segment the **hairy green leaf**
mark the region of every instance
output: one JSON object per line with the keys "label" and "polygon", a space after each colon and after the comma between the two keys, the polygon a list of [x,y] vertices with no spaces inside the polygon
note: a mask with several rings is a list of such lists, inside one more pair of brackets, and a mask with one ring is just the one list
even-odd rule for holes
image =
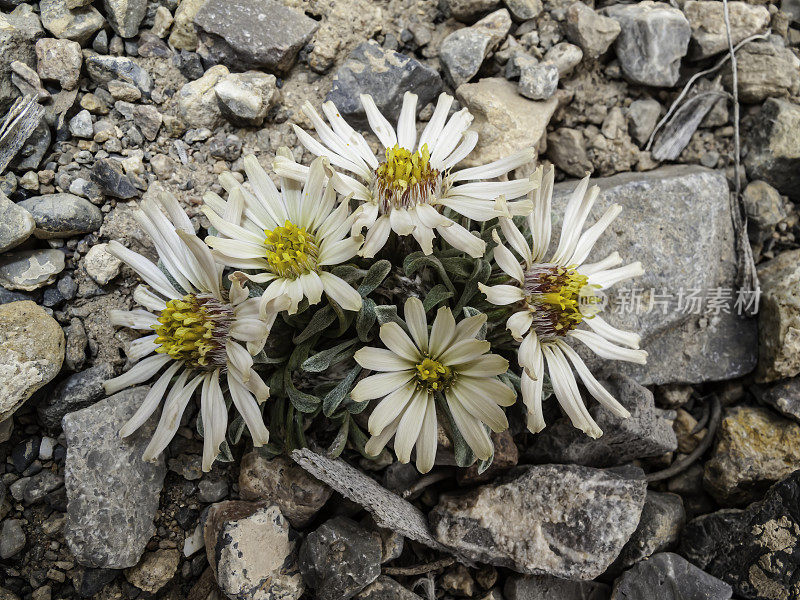
{"label": "hairy green leaf", "polygon": [[324,416],[331,417],[348,394],[352,388],[355,379],[361,371],[361,365],[356,365],[335,387],[326,394],[322,401],[322,408]]}
{"label": "hairy green leaf", "polygon": [[453,293],[441,284],[436,284],[427,294],[423,302],[423,307],[426,312],[430,310],[442,302],[454,296]]}
{"label": "hairy green leaf", "polygon": [[358,292],[365,297],[377,288],[384,280],[391,270],[391,263],[386,259],[375,262],[371,265],[361,284],[358,288]]}
{"label": "hairy green leaf", "polygon": [[344,342],[333,347],[319,352],[308,358],[302,363],[301,367],[304,371],[311,372],[321,372],[338,363],[352,356],[354,351],[350,349],[352,345],[356,343],[358,339],[353,339]]}

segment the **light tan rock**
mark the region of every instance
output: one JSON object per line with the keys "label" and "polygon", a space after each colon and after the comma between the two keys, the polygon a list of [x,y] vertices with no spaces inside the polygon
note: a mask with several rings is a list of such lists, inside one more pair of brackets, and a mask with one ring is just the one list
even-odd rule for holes
{"label": "light tan rock", "polygon": [[782,254],[760,266],[758,272],[761,289],[759,312],[759,360],[756,376],[761,383],[800,375],[800,293],[800,250],[793,250]]}
{"label": "light tan rock", "polygon": [[224,121],[218,105],[217,97],[213,89],[220,79],[230,74],[228,68],[222,65],[216,65],[207,70],[203,76],[196,80],[185,84],[179,91],[177,95],[177,104],[178,110],[185,123],[192,127],[203,127],[214,128]]}
{"label": "light tan rock", "polygon": [[177,49],[182,50],[192,51],[196,49],[198,40],[193,21],[199,10],[206,4],[207,0],[182,0],[175,12],[172,31],[169,37],[169,43]]}

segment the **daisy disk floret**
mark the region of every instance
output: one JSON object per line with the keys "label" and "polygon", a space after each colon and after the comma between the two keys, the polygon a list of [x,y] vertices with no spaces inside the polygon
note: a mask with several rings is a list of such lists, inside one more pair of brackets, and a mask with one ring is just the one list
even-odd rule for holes
{"label": "daisy disk floret", "polygon": [[[274,299],[285,294],[290,298],[289,314],[295,313],[304,297],[312,305],[320,302],[323,292],[345,310],[358,311],[363,303],[360,294],[342,279],[332,274],[328,269],[355,257],[364,239],[360,236],[349,236],[353,220],[347,200],[340,202],[335,190],[327,181],[331,173],[324,158],[318,158],[304,172],[304,181],[282,178],[280,191],[254,156],[248,155],[243,160],[249,186],[242,185],[229,173],[224,173],[219,180],[228,193],[227,202],[212,192],[205,194],[203,211],[219,234],[205,238],[218,261],[227,266],[248,271],[246,277],[252,282],[266,285],[262,299],[266,305]],[[288,150],[282,150],[284,159],[290,162]]]}
{"label": "daisy disk floret", "polygon": [[[474,257],[483,256],[485,242],[442,213],[446,207],[474,221],[484,222],[502,214],[494,201],[502,194],[509,202],[505,208],[512,215],[528,213],[530,208],[524,197],[533,186],[528,179],[505,181],[487,181],[504,175],[536,158],[532,148],[482,166],[453,170],[473,150],[478,140],[478,134],[468,129],[474,117],[465,108],[448,117],[454,99],[446,94],[441,94],[431,119],[418,138],[416,123],[417,95],[406,91],[396,130],[380,112],[371,96],[362,94],[361,100],[371,128],[380,142],[381,150],[375,155],[363,136],[348,125],[331,101],[321,106],[330,124],[324,121],[309,102],[302,109],[313,124],[320,141],[295,125],[295,131],[301,143],[313,154],[326,157],[337,171],[332,181],[340,193],[352,196],[362,204],[355,211],[354,232],[367,229],[365,242],[360,254],[367,258],[373,257],[386,243],[392,230],[399,236],[413,235],[425,254],[431,254],[435,232],[451,245]],[[304,168],[278,157],[275,162],[275,171],[287,177],[303,178]]]}
{"label": "daisy disk floret", "polygon": [[424,474],[433,467],[437,448],[437,416],[435,398],[439,395],[443,396],[459,431],[478,459],[488,460],[493,452],[493,445],[485,425],[495,432],[506,430],[508,423],[502,407],[514,404],[516,393],[496,378],[507,371],[508,361],[496,354],[489,354],[490,342],[476,339],[487,318],[482,313],[456,322],[449,307],[440,308],[429,333],[426,315],[421,300],[411,297],[405,303],[405,322],[408,333],[396,322],[385,323],[380,329],[380,338],[386,348],[365,347],[355,353],[355,359],[363,368],[379,372],[361,380],[350,393],[355,402],[382,398],[370,416],[368,425],[371,438],[366,445],[367,453],[376,457],[394,435],[394,448],[399,461],[407,464],[416,445],[416,466]]}
{"label": "daisy disk floret", "polygon": [[528,428],[535,433],[545,428],[542,410],[543,378],[546,364],[556,397],[574,425],[592,437],[600,437],[602,432],[583,403],[573,370],[577,372],[589,393],[605,407],[622,418],[629,417],[629,412],[597,381],[571,344],[579,340],[602,358],[645,364],[647,353],[639,348],[639,335],[614,328],[600,316],[604,304],[601,292],[617,283],[644,274],[639,261],[618,268],[622,260],[616,251],[598,262],[586,263],[587,259],[596,241],[620,213],[621,207],[613,205],[591,226],[584,231],[583,227],[599,193],[597,186],[588,189],[589,175],[580,182],[569,200],[564,215],[559,243],[554,253],[546,258],[551,238],[551,206],[555,170],[551,166],[544,174],[541,166],[534,175],[537,187],[531,194],[534,206],[526,222],[532,238],[531,246],[510,218],[500,217],[499,222],[508,248],[495,231],[494,261],[509,278],[509,283],[491,286],[478,284],[490,303],[511,307],[514,312],[508,319],[507,328],[519,343],[518,361],[523,370],[521,381],[523,399],[528,411]]}
{"label": "daisy disk floret", "polygon": [[115,325],[150,332],[131,343],[126,354],[134,366],[123,374],[104,383],[107,395],[156,378],[137,411],[119,432],[122,437],[130,435],[145,423],[163,401],[161,416],[155,432],[143,455],[144,460],[154,461],[174,437],[187,404],[199,388],[204,441],[202,469],[209,471],[227,434],[228,411],[221,381],[226,383],[227,395],[246,423],[255,446],[265,445],[270,437],[258,406],[269,397],[269,388],[253,368],[253,358],[264,346],[277,313],[288,306],[288,297],[275,298],[264,310],[262,319],[258,298],[251,299],[239,280],[233,279],[229,291],[223,286],[222,267],[215,262],[209,249],[195,234],[191,223],[173,196],[163,193],[157,200],[143,200],[134,217],[153,242],[166,273],[146,258],[115,241],[109,242],[108,251],[132,268],[146,284],[136,287],[133,298],[142,307],[129,311],[110,311],[110,320]]}

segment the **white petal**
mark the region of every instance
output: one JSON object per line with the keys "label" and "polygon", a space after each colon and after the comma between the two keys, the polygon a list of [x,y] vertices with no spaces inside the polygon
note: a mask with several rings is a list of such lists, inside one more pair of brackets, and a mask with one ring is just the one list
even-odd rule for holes
{"label": "white petal", "polygon": [[418,298],[412,296],[407,299],[404,305],[404,314],[405,320],[412,338],[417,347],[424,353],[428,351],[428,332],[427,319],[422,301]]}
{"label": "white petal", "polygon": [[429,345],[430,355],[434,358],[439,357],[448,347],[452,343],[456,330],[455,321],[451,311],[448,307],[441,307],[438,311],[431,329]]}
{"label": "white petal", "polygon": [[151,440],[142,455],[143,461],[154,462],[172,440],[180,424],[181,417],[196,388],[202,381],[205,375],[199,373],[188,384],[179,386],[186,379],[181,377],[175,384],[167,398],[157,427]]}
{"label": "white petal", "polygon": [[401,419],[396,433],[394,446],[398,460],[402,463],[409,463],[411,452],[417,440],[424,419],[427,406],[428,394],[426,390],[420,389],[414,394],[409,405],[405,410]]}
{"label": "white petal", "polygon": [[499,406],[488,397],[484,395],[481,389],[459,379],[453,385],[447,392],[447,396],[452,395],[471,415],[487,425],[495,432],[501,432],[508,428],[508,421],[504,412]]}
{"label": "white petal", "polygon": [[373,99],[370,95],[363,94],[359,96],[366,114],[370,127],[378,138],[383,146],[388,149],[394,147],[397,143],[397,138],[394,130],[390,124],[377,108]]}
{"label": "white petal", "polygon": [[493,450],[493,445],[484,427],[480,421],[469,413],[457,399],[450,393],[446,394],[447,402],[453,416],[456,426],[478,459],[483,460],[487,460],[492,456]]}
{"label": "white petal", "polygon": [[119,433],[120,437],[127,437],[141,427],[150,417],[154,412],[163,398],[169,384],[179,369],[183,367],[182,362],[175,361],[156,381],[151,387],[141,404],[135,413],[125,424],[121,429]]}
{"label": "white petal", "polygon": [[473,235],[466,229],[455,222],[450,225],[445,227],[438,227],[437,231],[441,237],[447,241],[452,246],[467,253],[474,258],[482,257],[485,250],[485,242],[478,237]]}
{"label": "white petal", "polygon": [[403,102],[398,121],[397,131],[398,145],[413,153],[417,135],[416,128],[416,117],[417,95],[407,91],[403,95]]}
{"label": "white petal", "polygon": [[501,285],[489,286],[479,283],[478,286],[481,292],[485,294],[489,302],[496,305],[506,305],[518,302],[524,299],[524,294],[521,288],[509,285]]}
{"label": "white petal", "polygon": [[147,330],[155,328],[159,325],[156,315],[141,309],[135,309],[131,311],[124,311],[113,309],[108,312],[110,324],[118,326],[141,330]]}
{"label": "white petal", "polygon": [[529,226],[532,236],[533,255],[531,261],[536,262],[542,261],[549,247],[552,232],[551,227],[551,206],[554,183],[554,168],[551,164],[545,173],[540,166],[531,178],[540,185],[531,194],[534,204],[533,212],[528,219]]}
{"label": "white petal", "polygon": [[449,366],[456,366],[462,363],[468,362],[489,351],[491,347],[490,342],[484,340],[466,339],[450,345],[443,353],[438,356],[437,360],[443,364]]}
{"label": "white petal", "polygon": [[602,358],[613,360],[620,360],[640,364],[646,364],[647,356],[647,352],[642,350],[625,348],[617,346],[598,334],[591,332],[577,329],[569,332],[569,335],[581,341],[585,344],[596,354]]}
{"label": "white petal", "polygon": [[416,452],[416,465],[419,472],[423,474],[429,472],[432,468],[435,462],[435,457],[438,444],[438,430],[435,403],[433,397],[428,395],[424,419],[417,439]]}
{"label": "white petal", "polygon": [[420,149],[427,144],[429,152],[433,152],[436,143],[443,129],[453,102],[453,97],[443,92],[439,97],[432,116],[419,139],[419,147]]}
{"label": "white petal", "polygon": [[107,395],[111,395],[121,390],[134,385],[148,381],[169,362],[172,360],[170,356],[165,354],[160,354],[143,359],[126,372],[119,376],[108,380],[104,382],[105,391]]}
{"label": "white petal", "polygon": [[108,245],[107,249],[109,253],[126,263],[129,266],[149,285],[159,293],[169,298],[179,298],[184,295],[179,293],[172,285],[164,274],[153,263],[142,256],[126,248],[121,244],[115,240],[111,240]]}
{"label": "white petal", "polygon": [[242,374],[248,374],[253,364],[253,358],[245,349],[242,345],[231,340],[229,340],[225,347],[228,363]]}
{"label": "white petal", "polygon": [[527,427],[532,433],[537,433],[541,431],[545,428],[545,423],[543,415],[542,404],[543,377],[539,376],[534,380],[528,375],[527,371],[523,371],[521,378],[521,390],[524,403],[528,410]]}
{"label": "white petal", "polygon": [[376,436],[372,436],[365,445],[365,453],[370,456],[377,456],[382,452],[388,442],[395,434],[401,418],[398,416],[390,425],[386,426],[380,434]]}
{"label": "white petal", "polygon": [[402,358],[390,350],[380,348],[368,347],[364,347],[355,352],[354,358],[363,368],[381,372],[386,372],[412,369],[416,366],[414,362]]}
{"label": "white petal", "polygon": [[639,261],[629,264],[625,266],[613,269],[609,269],[592,274],[589,278],[589,284],[599,285],[603,289],[608,288],[618,283],[634,277],[640,276],[644,274],[644,269]]}
{"label": "white petal", "polygon": [[573,254],[586,219],[599,194],[599,188],[595,186],[585,192],[589,179],[588,175],[579,185],[568,205],[564,216],[559,244],[553,257],[552,262],[566,265]]}
{"label": "white petal", "polygon": [[463,134],[461,143],[456,148],[448,157],[441,162],[440,169],[445,170],[451,169],[470,154],[477,144],[479,137],[477,132],[473,131],[467,131]]}
{"label": "white petal", "polygon": [[410,234],[414,228],[414,224],[407,210],[403,209],[395,208],[390,211],[389,216],[390,224],[393,231],[402,236]]}
{"label": "white petal", "polygon": [[457,325],[453,342],[460,341],[464,339],[475,338],[481,329],[487,321],[487,316],[482,313],[461,320]]}
{"label": "white petal", "polygon": [[591,251],[596,241],[621,212],[622,208],[615,204],[610,206],[599,220],[592,226],[582,233],[578,241],[573,254],[569,261],[569,264],[582,264],[586,259]]}
{"label": "white petal", "polygon": [[488,354],[467,362],[462,363],[458,365],[458,371],[465,375],[477,377],[493,377],[507,372],[509,363],[506,359],[496,354]]}
{"label": "white petal", "polygon": [[583,320],[594,332],[609,340],[610,342],[623,345],[635,349],[639,349],[640,340],[640,336],[635,333],[621,330],[610,325],[597,314],[594,317]]}
{"label": "white petal", "polygon": [[510,406],[514,404],[516,400],[516,395],[515,391],[494,377],[481,377],[470,374],[466,374],[459,377],[458,381],[461,382],[463,390],[471,390],[469,392],[479,397],[485,398],[500,406]]}
{"label": "white petal", "polygon": [[397,322],[389,322],[382,325],[380,328],[379,336],[389,350],[400,357],[414,363],[418,362],[421,358],[420,352],[417,347],[403,330]]}
{"label": "white petal", "polygon": [[492,231],[494,241],[498,244],[493,250],[495,261],[506,274],[515,279],[522,285],[524,281],[524,273],[521,265],[508,248],[503,245],[496,230]]}
{"label": "white petal", "polygon": [[345,310],[356,311],[360,310],[362,303],[362,299],[359,292],[340,278],[326,271],[321,271],[319,275],[322,282],[325,293]]}
{"label": "white petal", "polygon": [[529,267],[533,261],[533,254],[530,247],[522,234],[510,218],[504,217],[500,217],[498,220],[505,238],[509,244],[526,263]]}
{"label": "white petal", "polygon": [[383,398],[375,408],[369,418],[368,425],[368,429],[371,435],[378,435],[402,413],[406,408],[415,392],[416,388],[413,382],[409,382]]}
{"label": "white petal", "polygon": [[414,376],[414,371],[410,371],[389,372],[373,375],[360,380],[351,391],[351,397],[356,403],[383,397],[393,392],[411,380]]}
{"label": "white petal", "polygon": [[548,365],[554,392],[560,404],[576,428],[580,429],[593,438],[601,437],[602,432],[588,412],[580,395],[575,378],[564,356],[559,348],[549,345],[543,345],[542,349]]}
{"label": "white petal", "polygon": [[229,371],[227,378],[231,398],[237,410],[241,415],[251,435],[254,447],[258,447],[268,443],[269,437],[269,433],[264,423],[262,415],[254,398],[250,392],[238,376],[234,371]]}
{"label": "white petal", "polygon": [[511,315],[507,321],[507,328],[511,333],[513,338],[518,341],[522,341],[523,337],[529,332],[533,321],[533,315],[531,311],[526,308]]}
{"label": "white petal", "polygon": [[589,263],[581,265],[578,270],[581,274],[590,275],[616,266],[622,263],[622,260],[618,252],[615,251],[602,260],[594,263]]}
{"label": "white petal", "polygon": [[297,281],[302,287],[304,296],[307,297],[310,305],[316,304],[320,302],[324,290],[324,286],[320,277],[316,272],[312,271],[300,276]]}
{"label": "white petal", "polygon": [[156,334],[138,338],[132,341],[126,350],[126,355],[131,362],[137,362],[155,351],[158,346],[155,342],[157,336]]}
{"label": "white petal", "polygon": [[381,250],[388,239],[391,229],[389,218],[387,215],[383,215],[375,221],[375,222],[369,229],[362,248],[359,254],[365,258],[373,258],[377,252]]}
{"label": "white petal", "polygon": [[536,150],[532,148],[527,148],[509,156],[494,161],[485,165],[469,168],[453,173],[451,177],[453,182],[496,178],[532,161],[536,159]]}
{"label": "white petal", "polygon": [[473,117],[465,107],[451,117],[435,140],[432,148],[429,141],[429,147],[431,154],[431,163],[437,168],[446,160],[456,147],[460,141],[463,133],[467,130],[473,121]]}
{"label": "white petal", "polygon": [[569,345],[558,339],[558,346],[570,360],[581,378],[586,388],[592,396],[596,399],[606,408],[616,415],[622,418],[626,418],[630,417],[629,411],[616,400],[611,393],[602,386],[592,374],[584,362],[580,357]]}
{"label": "white petal", "polygon": [[161,297],[151,291],[143,285],[141,284],[135,288],[133,297],[136,302],[151,311],[160,312],[166,308],[166,301]]}

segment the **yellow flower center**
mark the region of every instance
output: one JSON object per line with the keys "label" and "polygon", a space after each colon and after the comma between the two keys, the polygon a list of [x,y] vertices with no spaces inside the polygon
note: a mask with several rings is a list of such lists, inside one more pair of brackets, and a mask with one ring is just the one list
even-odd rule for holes
{"label": "yellow flower center", "polygon": [[154,326],[157,337],[155,341],[159,346],[155,352],[168,355],[175,360],[185,361],[194,367],[213,368],[225,366],[226,362],[225,346],[228,336],[228,330],[233,318],[233,312],[230,305],[224,304],[209,295],[199,295],[189,294],[180,299],[169,300],[157,319],[160,325]]}
{"label": "yellow flower center", "polygon": [[588,285],[588,277],[579,273],[574,266],[563,266],[548,264],[535,266],[525,273],[524,289],[527,303],[534,316],[533,328],[540,337],[549,338],[566,335],[586,318],[591,318],[597,311],[601,299],[595,292],[597,286]]}
{"label": "yellow flower center", "polygon": [[376,194],[379,201],[379,208],[383,213],[387,213],[393,208],[408,208],[422,202],[427,202],[430,196],[434,194],[439,183],[440,172],[432,167],[430,163],[430,154],[426,143],[417,151],[412,153],[398,145],[385,150],[385,161],[376,169]]}
{"label": "yellow flower center", "polygon": [[319,255],[319,248],[313,234],[309,233],[304,227],[299,227],[287,220],[283,226],[279,226],[271,230],[265,230],[266,258],[273,272],[281,277],[296,278],[311,271],[316,269]]}
{"label": "yellow flower center", "polygon": [[416,365],[416,375],[418,383],[432,392],[441,392],[448,388],[454,378],[454,374],[450,368],[431,358],[424,358],[422,362]]}

